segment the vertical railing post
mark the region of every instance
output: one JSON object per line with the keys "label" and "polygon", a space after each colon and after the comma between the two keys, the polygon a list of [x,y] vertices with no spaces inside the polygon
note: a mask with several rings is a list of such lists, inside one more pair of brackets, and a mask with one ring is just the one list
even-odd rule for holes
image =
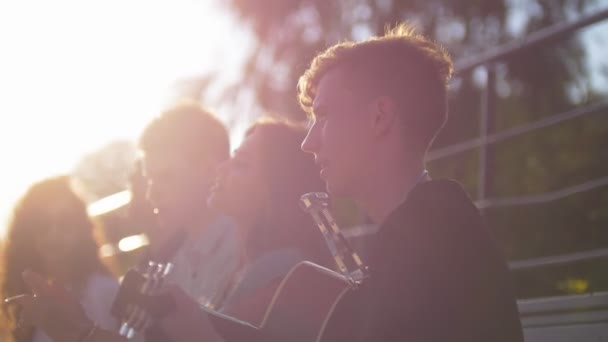
{"label": "vertical railing post", "polygon": [[479,153],[478,189],[477,200],[482,201],[493,195],[493,186],[495,173],[494,166],[494,147],[491,145],[487,145],[486,137],[495,132],[496,104],[496,76],[494,64],[487,64],[485,67],[487,76],[486,85],[481,102],[480,127],[480,136],[482,143]]}

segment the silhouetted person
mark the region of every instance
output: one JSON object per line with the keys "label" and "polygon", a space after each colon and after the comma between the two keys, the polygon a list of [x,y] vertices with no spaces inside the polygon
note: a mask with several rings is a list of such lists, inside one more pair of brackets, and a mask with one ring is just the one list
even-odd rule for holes
{"label": "silhouetted person", "polygon": [[[169,280],[177,284],[201,304],[213,307],[219,305],[238,265],[237,237],[234,225],[227,217],[207,208],[207,199],[211,186],[215,181],[217,166],[229,158],[229,142],[227,130],[213,114],[201,108],[197,103],[183,102],[167,110],[147,125],[140,138],[140,148],[143,153],[143,169],[147,184],[148,199],[157,212],[158,226],[152,237],[153,253],[168,253],[160,250],[177,234],[184,234],[183,242],[167,257],[176,265],[169,276]],[[157,256],[162,259],[168,256]]]}
{"label": "silhouetted person", "polygon": [[[118,283],[103,266],[98,257],[98,247],[93,237],[93,224],[87,215],[85,203],[72,189],[70,177],[65,176],[46,179],[32,185],[16,205],[8,229],[3,248],[2,269],[2,292],[3,298],[31,292],[22,279],[22,271],[29,270],[37,272],[49,281],[63,285],[79,301],[87,315],[96,321],[99,326],[106,329],[118,329],[118,321],[109,315],[110,306],[118,289]],[[41,330],[18,324],[22,313],[18,307],[4,306],[4,311],[11,327],[11,339],[16,342],[41,342],[50,340]]]}

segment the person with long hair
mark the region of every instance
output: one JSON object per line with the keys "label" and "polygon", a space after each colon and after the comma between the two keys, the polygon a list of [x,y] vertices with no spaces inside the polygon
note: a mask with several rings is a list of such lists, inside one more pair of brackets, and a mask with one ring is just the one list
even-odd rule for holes
{"label": "person with long hair", "polygon": [[307,131],[302,127],[284,122],[262,119],[248,129],[244,140],[231,159],[220,165],[217,182],[211,193],[209,200],[210,205],[235,218],[243,247],[242,267],[235,277],[234,285],[227,295],[223,308],[224,312],[254,324],[259,323],[279,283],[292,266],[301,261],[306,260],[331,267],[330,255],[321,235],[310,216],[299,208],[299,198],[304,193],[323,190],[324,186],[313,158],[298,149]]}
{"label": "person with long hair", "polygon": [[[98,249],[93,232],[94,225],[87,214],[86,205],[73,189],[71,178],[66,175],[46,179],[32,185],[15,207],[3,246],[1,287],[4,298],[31,292],[22,277],[22,273],[27,270],[41,274],[47,282],[61,285],[78,299],[87,315],[96,321],[99,326],[109,329],[116,329],[118,322],[109,315],[111,303],[118,289],[118,283],[105,268],[98,256]],[[50,341],[43,331],[20,324],[21,308],[8,305],[3,308],[5,323],[9,328],[10,340],[16,342],[37,342]]]}

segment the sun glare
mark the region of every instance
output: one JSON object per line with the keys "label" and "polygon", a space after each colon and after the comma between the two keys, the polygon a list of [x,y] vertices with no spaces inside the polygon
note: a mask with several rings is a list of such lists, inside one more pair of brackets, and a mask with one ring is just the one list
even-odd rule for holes
{"label": "sun glare", "polygon": [[129,1],[113,0],[93,2],[85,1],[25,1],[0,2],[0,150],[3,168],[0,180],[0,218],[3,224],[14,201],[31,182],[50,175],[69,171],[82,155],[115,139],[134,139],[148,120],[152,118],[167,101],[170,95],[169,87],[176,79],[201,74],[223,67],[235,57],[225,58],[227,47],[222,45],[227,35],[233,41],[239,37],[229,16],[210,1]]}

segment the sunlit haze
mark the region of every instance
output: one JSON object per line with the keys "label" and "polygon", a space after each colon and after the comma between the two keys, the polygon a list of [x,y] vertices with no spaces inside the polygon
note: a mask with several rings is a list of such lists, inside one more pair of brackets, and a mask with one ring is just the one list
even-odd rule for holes
{"label": "sunlit haze", "polygon": [[[31,182],[52,175],[69,171],[83,154],[90,152],[115,139],[135,139],[143,127],[170,98],[169,86],[177,79],[220,69],[225,77],[230,77],[243,55],[249,36],[235,25],[232,17],[209,1],[123,1],[117,0],[95,1],[41,1],[0,1],[0,156],[2,163],[0,182],[0,217],[2,229],[12,204]],[[230,113],[217,113],[226,116]]]}
{"label": "sunlit haze", "polygon": [[[216,0],[175,0],[155,1],[133,0],[78,1],[74,0],[34,0],[0,1],[0,157],[2,161],[2,172],[0,178],[0,236],[13,203],[32,182],[55,174],[69,172],[84,154],[89,153],[116,139],[135,139],[143,127],[171,98],[170,86],[177,80],[214,72],[221,75],[220,83],[237,80],[254,35],[234,19]],[[588,57],[592,84],[606,90],[608,85],[601,72],[596,72],[605,62],[603,36],[608,24],[603,22],[583,32],[583,41],[590,52]],[[221,107],[215,111],[226,123],[233,114]],[[516,31],[522,13],[514,11],[512,29]],[[241,135],[238,127],[232,133],[233,137]]]}

